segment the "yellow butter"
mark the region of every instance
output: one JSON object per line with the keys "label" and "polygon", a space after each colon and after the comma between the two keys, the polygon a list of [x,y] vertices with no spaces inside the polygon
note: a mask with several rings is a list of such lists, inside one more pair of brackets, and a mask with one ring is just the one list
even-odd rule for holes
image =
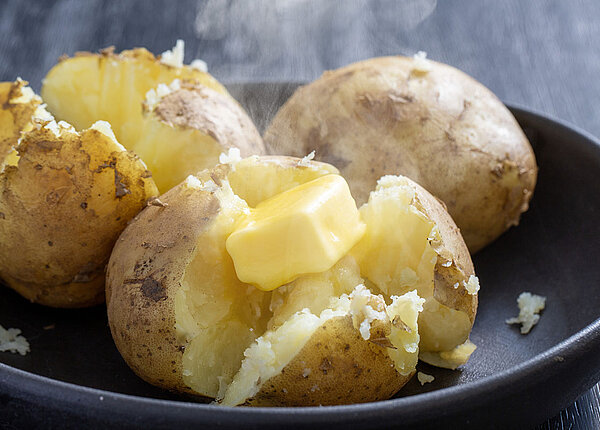
{"label": "yellow butter", "polygon": [[364,234],[366,226],[360,219],[359,213],[346,181],[339,175],[330,174],[313,180],[288,190],[260,203],[242,219],[226,241],[226,248],[233,260],[238,278],[243,282],[251,284],[264,291],[270,291],[293,280],[302,274],[323,272],[330,268],[353,247]]}

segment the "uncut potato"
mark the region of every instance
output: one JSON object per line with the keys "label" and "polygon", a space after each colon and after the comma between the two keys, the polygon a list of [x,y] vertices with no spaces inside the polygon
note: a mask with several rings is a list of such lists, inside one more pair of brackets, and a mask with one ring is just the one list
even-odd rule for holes
{"label": "uncut potato", "polygon": [[[448,368],[465,363],[473,347],[466,341],[476,312],[478,286],[466,246],[443,207],[424,190],[405,177],[386,177],[359,213],[351,197],[353,210],[344,210],[348,217],[357,216],[354,226],[358,232],[343,255],[323,271],[280,275],[275,288],[239,280],[245,276],[231,242],[249,215],[300,188],[314,190],[317,182],[339,176],[333,165],[289,157],[254,157],[239,159],[230,155],[225,163],[191,176],[161,197],[162,206],[147,207],[127,227],[117,243],[107,269],[107,305],[110,328],[117,347],[129,366],[146,381],[167,389],[213,398],[223,405],[303,406],[365,402],[386,399],[395,394],[414,374],[421,344],[427,360]],[[272,235],[264,253],[285,253],[284,249],[309,236],[298,225],[285,236]],[[377,252],[377,248],[393,249],[400,257],[393,262]],[[266,261],[266,271],[280,269],[281,263],[269,266],[268,257],[249,255]],[[380,227],[379,222],[389,222],[394,226]],[[345,223],[338,215],[334,223]],[[415,228],[415,234],[401,233]]]}
{"label": "uncut potato", "polygon": [[87,128],[97,120],[104,120],[110,123],[119,142],[142,158],[147,164],[155,179],[161,194],[176,185],[188,175],[218,164],[219,154],[233,147],[238,148],[243,156],[265,153],[264,143],[254,125],[243,109],[217,80],[206,72],[183,63],[183,44],[157,58],[143,47],[116,53],[110,48],[95,54],[84,52],[62,60],[50,70],[44,80],[41,94],[51,113],[58,119],[67,121],[79,129]]}
{"label": "uncut potato", "polygon": [[81,307],[93,305],[104,301],[104,271],[114,243],[129,220],[145,206],[148,199],[157,195],[157,189],[145,165],[133,154],[127,151],[116,141],[108,124],[100,122],[79,133],[66,122],[57,122],[40,106],[41,100],[21,82],[14,82],[14,96],[0,113],[2,117],[19,118],[19,112],[28,111],[29,123],[14,121],[14,127],[26,130],[22,134],[13,132],[9,155],[4,158],[0,179],[0,277],[12,288],[31,301],[55,307]]}
{"label": "uncut potato", "polygon": [[537,169],[534,153],[525,135],[508,109],[485,87],[464,73],[450,66],[421,58],[395,56],[369,59],[324,73],[319,79],[298,89],[279,111],[264,134],[265,142],[272,153],[299,156],[315,151],[317,159],[334,164],[349,182],[353,194],[359,204],[365,202],[380,177],[387,174],[401,174],[409,177],[444,202],[450,214],[458,226],[471,252],[481,249],[510,227],[518,224],[521,213],[526,211],[536,183]]}

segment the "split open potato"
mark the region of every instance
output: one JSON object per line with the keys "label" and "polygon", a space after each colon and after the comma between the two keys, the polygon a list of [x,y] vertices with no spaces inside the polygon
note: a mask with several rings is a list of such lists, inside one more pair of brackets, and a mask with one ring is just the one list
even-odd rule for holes
{"label": "split open potato", "polygon": [[315,151],[317,159],[333,164],[341,170],[359,204],[365,202],[380,177],[387,174],[400,174],[408,176],[444,202],[459,228],[471,252],[475,252],[491,242],[511,226],[518,224],[521,213],[526,211],[536,183],[537,168],[533,151],[525,135],[508,109],[484,86],[466,74],[450,66],[419,57],[411,58],[396,56],[369,59],[324,73],[321,78],[298,89],[279,111],[266,131],[264,138],[272,153],[299,156]]}
{"label": "split open potato", "polygon": [[[31,301],[58,307],[78,307],[94,305],[103,301],[105,268],[114,243],[128,221],[144,207],[148,199],[157,195],[158,191],[144,163],[117,142],[108,124],[100,121],[80,133],[64,121],[57,123],[41,105],[41,100],[21,80],[12,84],[10,97],[1,112],[1,116],[15,118],[12,135],[6,147],[0,177],[0,276],[12,288]],[[23,112],[27,112],[28,120],[19,118]]]}
{"label": "split open potato", "polygon": [[394,176],[383,177],[365,205],[358,211],[345,181],[332,165],[291,157],[251,157],[239,160],[231,151],[222,164],[192,176],[160,197],[162,205],[146,207],[124,230],[114,249],[107,270],[107,304],[109,323],[116,345],[129,366],[146,381],[167,389],[213,398],[223,405],[320,405],[364,402],[390,398],[413,376],[418,356],[449,368],[464,363],[474,348],[467,340],[476,314],[478,284],[466,246],[450,216],[433,196],[406,177]]}

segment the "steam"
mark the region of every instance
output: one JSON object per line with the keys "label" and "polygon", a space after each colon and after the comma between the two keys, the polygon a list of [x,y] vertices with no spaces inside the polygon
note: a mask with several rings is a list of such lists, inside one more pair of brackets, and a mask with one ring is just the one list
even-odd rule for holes
{"label": "steam", "polygon": [[[350,8],[344,0],[210,0],[198,2],[194,26],[196,37],[219,47],[205,52],[195,52],[195,58],[203,58],[211,67],[212,72],[226,81],[271,80],[313,80],[325,70],[336,68],[370,56],[401,54],[411,55],[422,47],[410,47],[410,32],[426,20],[434,11],[438,0],[356,0]],[[399,35],[403,33],[408,37],[387,37],[379,32],[383,22],[386,28],[396,28]],[[219,65],[215,70],[212,64]]]}

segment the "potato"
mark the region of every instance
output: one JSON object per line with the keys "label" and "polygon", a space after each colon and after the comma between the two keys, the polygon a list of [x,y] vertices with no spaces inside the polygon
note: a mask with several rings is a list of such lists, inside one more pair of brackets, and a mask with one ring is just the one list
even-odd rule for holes
{"label": "potato", "polygon": [[398,56],[369,59],[332,71],[325,72],[321,78],[297,90],[279,111],[264,134],[264,139],[271,153],[301,156],[315,150],[317,159],[334,164],[348,181],[358,204],[365,202],[379,177],[388,174],[400,174],[408,176],[444,202],[462,234],[471,252],[475,252],[495,239],[511,226],[518,224],[521,212],[526,211],[536,183],[537,169],[534,154],[526,137],[509,111],[488,89],[467,75],[450,66],[421,58],[408,58]]}
{"label": "potato", "polygon": [[87,128],[98,119],[110,122],[119,142],[142,158],[147,164],[162,194],[191,174],[217,164],[219,155],[232,147],[238,148],[243,156],[265,153],[264,143],[254,125],[243,109],[213,77],[204,71],[183,64],[183,43],[172,50],[157,58],[145,49],[139,48],[116,53],[111,49],[102,50],[99,54],[79,53],[73,58],[65,58],[50,70],[43,83],[42,96],[49,109],[58,119],[65,120],[79,129]]}
{"label": "potato", "polygon": [[[298,269],[295,277],[272,290],[239,280],[240,259],[231,252],[231,238],[250,227],[249,244],[256,237],[264,242],[263,254],[273,256],[258,262],[267,272],[291,261],[296,255],[285,256],[290,239],[295,246],[320,228],[322,220],[333,230],[345,221],[335,209],[343,199],[334,195],[334,206],[315,218],[320,209],[311,203],[303,207],[302,199],[317,189],[316,200],[329,200],[338,172],[332,165],[289,157],[252,157],[240,160],[231,155],[225,163],[196,174],[161,196],[162,206],[147,207],[128,225],[117,242],[107,268],[107,306],[110,329],[118,349],[131,368],[146,381],[167,389],[213,398],[224,405],[319,405],[364,402],[390,398],[414,375],[421,341],[428,353],[445,365],[441,352],[449,354],[467,338],[475,314],[478,286],[466,246],[449,216],[432,196],[405,177],[384,177],[354,224],[347,224],[360,234],[349,243],[347,253],[322,272]],[[295,227],[281,235],[274,224],[292,222]],[[330,248],[316,243],[305,248],[308,255]],[[264,218],[256,214],[274,205],[278,209]],[[424,313],[427,329],[421,334],[420,322]],[[299,196],[298,201],[286,201],[287,196]],[[398,253],[394,260],[387,248]],[[386,228],[377,224],[390,221]],[[309,216],[302,211],[310,206]]]}
{"label": "potato", "polygon": [[[42,101],[20,82],[16,82],[14,96],[2,111],[2,115],[18,118],[18,113],[27,110],[30,122],[14,121],[14,127],[26,129],[17,145],[16,133],[10,138],[17,150],[4,161],[0,177],[0,276],[12,288],[31,301],[55,307],[82,307],[101,303],[104,298],[104,271],[114,243],[130,219],[146,205],[147,200],[157,194],[157,189],[145,165],[133,154],[126,151],[115,139],[108,123],[98,122],[79,134],[66,122],[57,123],[40,105]],[[33,120],[29,112],[34,112]]]}

